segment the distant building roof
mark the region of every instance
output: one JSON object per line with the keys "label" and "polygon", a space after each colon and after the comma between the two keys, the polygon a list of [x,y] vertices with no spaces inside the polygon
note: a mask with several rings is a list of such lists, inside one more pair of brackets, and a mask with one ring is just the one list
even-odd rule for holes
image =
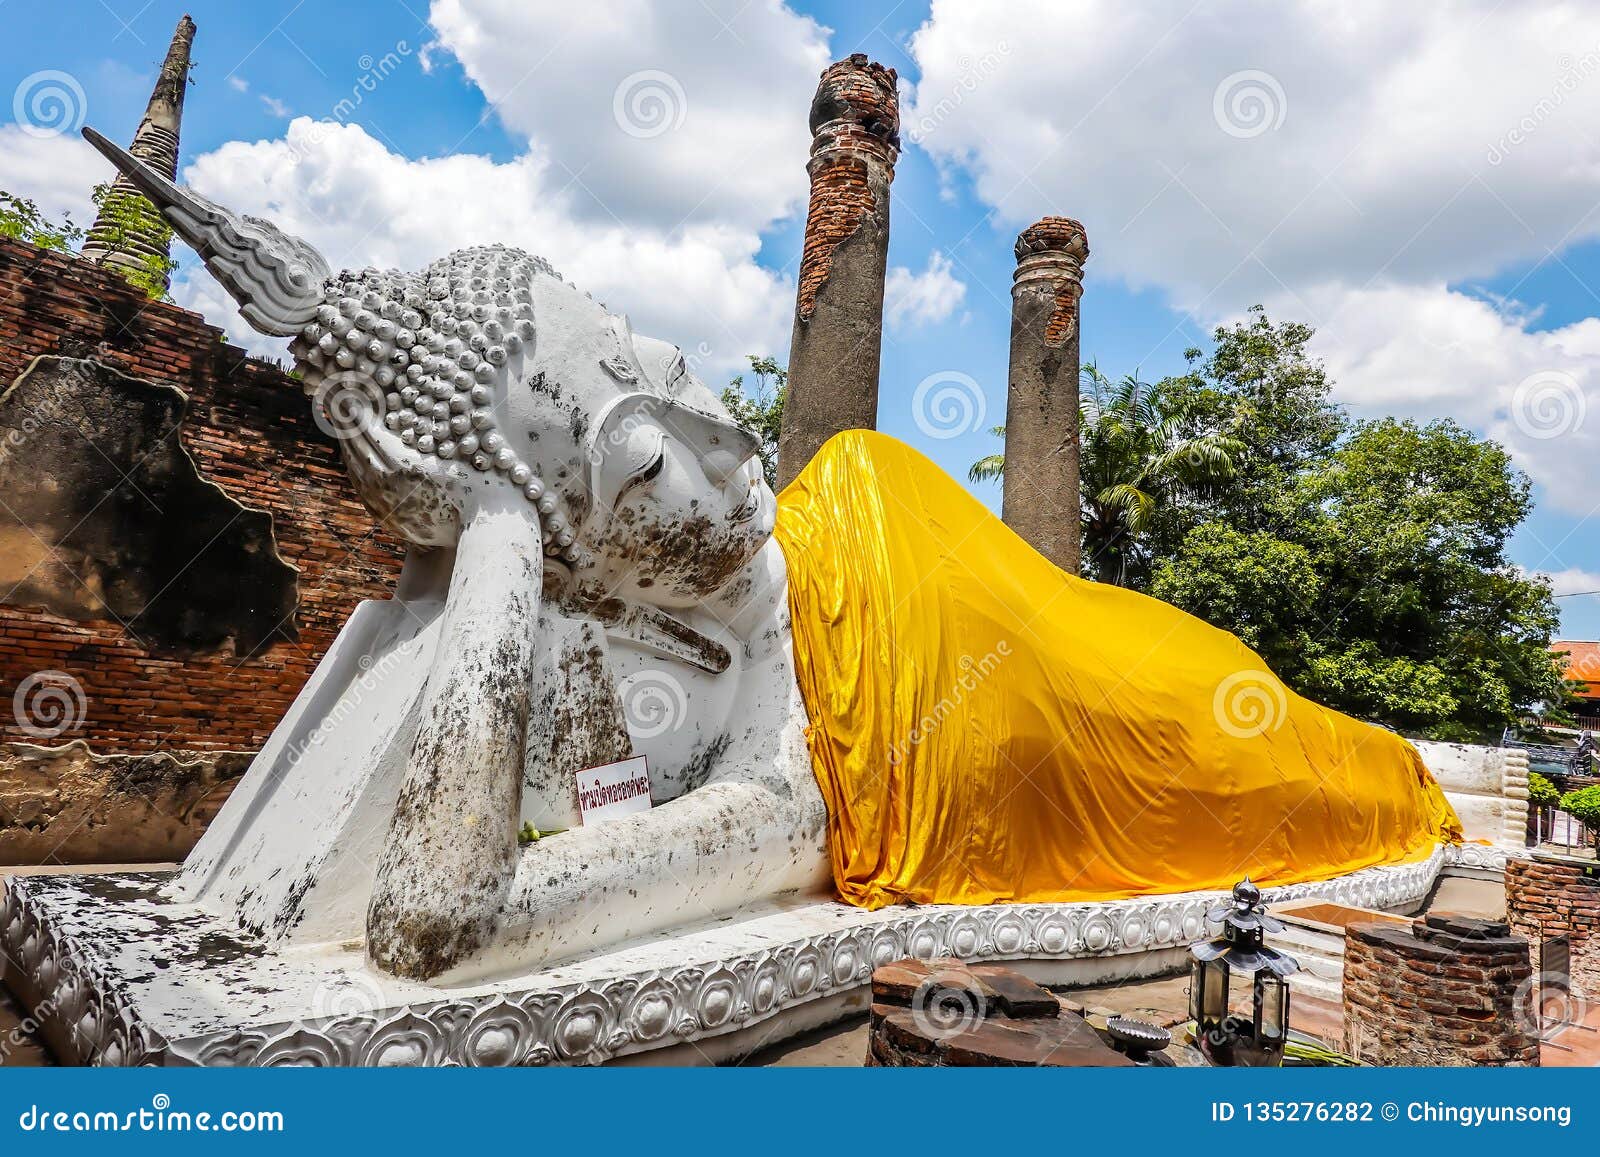
{"label": "distant building roof", "polygon": [[1570,652],[1565,661],[1565,674],[1568,679],[1584,681],[1587,685],[1576,693],[1585,699],[1600,699],[1600,641],[1566,640],[1556,640],[1551,643],[1551,650],[1557,652]]}

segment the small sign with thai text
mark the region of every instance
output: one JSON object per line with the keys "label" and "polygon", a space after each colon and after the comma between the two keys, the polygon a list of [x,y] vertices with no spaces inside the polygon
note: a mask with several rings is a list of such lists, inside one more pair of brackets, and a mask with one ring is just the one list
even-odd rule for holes
{"label": "small sign with thai text", "polygon": [[646,758],[641,755],[617,762],[581,771],[577,775],[579,801],[583,824],[586,826],[649,810],[652,806]]}

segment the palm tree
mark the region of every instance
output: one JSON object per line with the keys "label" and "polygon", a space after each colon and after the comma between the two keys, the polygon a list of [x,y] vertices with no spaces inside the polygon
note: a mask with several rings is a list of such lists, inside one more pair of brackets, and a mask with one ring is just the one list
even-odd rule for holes
{"label": "palm tree", "polygon": [[[1234,461],[1244,448],[1240,441],[1227,435],[1194,431],[1190,414],[1171,405],[1159,388],[1130,375],[1113,385],[1092,363],[1082,369],[1086,389],[1080,403],[1080,486],[1085,568],[1097,581],[1126,585],[1143,573],[1150,560],[1146,537],[1161,512],[1200,495],[1233,473]],[[1004,454],[991,454],[973,464],[968,475],[973,482],[1003,477]],[[992,431],[1003,437],[1004,426]]]}
{"label": "palm tree", "polygon": [[[1004,452],[987,455],[974,462],[969,470],[969,480],[975,482],[997,480],[1003,476],[1005,459]],[[991,427],[990,434],[1003,439],[1007,430],[1004,425]]]}

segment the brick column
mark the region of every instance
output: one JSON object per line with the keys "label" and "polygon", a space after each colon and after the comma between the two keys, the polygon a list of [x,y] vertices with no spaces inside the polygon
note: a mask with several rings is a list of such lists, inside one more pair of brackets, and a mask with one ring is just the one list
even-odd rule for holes
{"label": "brick column", "polygon": [[1552,857],[1507,860],[1505,877],[1507,916],[1512,929],[1531,940],[1536,962],[1541,941],[1559,936],[1569,936],[1572,986],[1579,995],[1592,999],[1600,996],[1600,876],[1600,864]]}
{"label": "brick column", "polygon": [[1079,222],[1065,217],[1046,217],[1022,232],[1016,241],[1006,420],[1003,520],[1054,564],[1070,574],[1078,574],[1081,539],[1079,504],[1079,303],[1082,292],[1082,267],[1089,253],[1085,231]]}
{"label": "brick column", "polygon": [[1358,1059],[1380,1066],[1538,1066],[1539,1042],[1531,1032],[1532,1000],[1529,943],[1501,922],[1444,914],[1418,919],[1408,926],[1381,922],[1354,924],[1347,928],[1344,960],[1343,1005],[1345,1051]]}
{"label": "brick column", "polygon": [[899,148],[899,114],[894,71],[856,54],[825,69],[809,114],[813,140],[809,164],[810,194],[790,355],[788,385],[780,439],[778,472],[780,488],[793,479],[828,438],[844,429],[876,427],[884,286],[889,230],[890,186]]}

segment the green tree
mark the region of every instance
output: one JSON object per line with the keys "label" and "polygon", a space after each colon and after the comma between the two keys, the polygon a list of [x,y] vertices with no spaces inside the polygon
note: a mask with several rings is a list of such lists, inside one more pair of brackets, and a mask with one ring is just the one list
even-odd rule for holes
{"label": "green tree", "polygon": [[1293,687],[1319,702],[1409,731],[1462,741],[1491,736],[1533,702],[1561,703],[1567,690],[1547,647],[1559,620],[1548,584],[1524,576],[1505,555],[1509,535],[1531,510],[1530,485],[1502,448],[1445,419],[1424,425],[1388,419],[1359,424],[1326,459],[1300,471],[1279,494],[1260,499],[1267,530],[1242,531],[1221,520],[1196,525],[1155,569],[1149,592],[1242,636]]}
{"label": "green tree", "polygon": [[69,216],[60,223],[49,220],[32,200],[0,190],[0,235],[20,240],[44,249],[56,251],[70,251],[83,237],[83,230],[72,223]]}
{"label": "green tree", "polygon": [[1600,786],[1591,786],[1568,792],[1561,796],[1559,803],[1560,809],[1577,819],[1593,832],[1600,833]]}
{"label": "green tree", "polygon": [[777,454],[788,375],[785,367],[781,366],[770,356],[747,355],[755,381],[753,387],[747,386],[744,374],[734,375],[722,392],[721,400],[735,420],[758,435],[761,441],[759,452],[768,485],[776,487]]}
{"label": "green tree", "polygon": [[1347,430],[1347,418],[1331,400],[1331,386],[1324,367],[1307,349],[1315,331],[1299,322],[1274,323],[1259,305],[1252,308],[1248,321],[1214,330],[1214,348],[1208,356],[1198,349],[1187,350],[1188,373],[1163,381],[1163,389],[1175,407],[1191,415],[1200,430],[1228,434],[1240,443],[1229,486],[1211,496],[1209,511],[1225,514],[1236,527],[1255,530],[1266,520],[1265,500],[1309,466],[1325,460]]}
{"label": "green tree", "polygon": [[1113,385],[1092,362],[1083,371],[1088,388],[1081,405],[1079,471],[1085,565],[1098,581],[1141,587],[1153,560],[1153,533],[1175,508],[1210,497],[1234,472],[1234,459],[1243,447],[1230,433],[1199,430],[1192,414],[1160,384],[1143,383],[1131,374]]}
{"label": "green tree", "polygon": [[[1118,463],[1141,457],[1126,451],[1138,421],[1100,427],[1087,408],[1106,388],[1097,373],[1087,378],[1083,430],[1085,555],[1097,559],[1092,574],[1138,587],[1238,635],[1296,690],[1333,707],[1415,733],[1454,739],[1487,738],[1541,701],[1557,719],[1571,693],[1547,648],[1559,619],[1547,584],[1524,576],[1506,557],[1506,543],[1531,509],[1530,485],[1501,447],[1452,423],[1352,422],[1333,401],[1326,369],[1308,352],[1311,327],[1273,320],[1258,306],[1245,322],[1216,329],[1211,353],[1190,350],[1188,372],[1143,388],[1145,404],[1160,413],[1158,443],[1209,438],[1226,440],[1227,472],[1153,493],[1136,528],[1110,518],[1103,546],[1090,544],[1091,496],[1105,491]],[[1003,455],[992,455],[973,466],[973,479],[998,477],[1004,470]]]}
{"label": "green tree", "polygon": [[[1124,585],[1140,585],[1153,558],[1152,534],[1171,508],[1204,496],[1232,474],[1234,457],[1243,447],[1231,434],[1200,429],[1194,414],[1165,390],[1165,383],[1151,385],[1131,375],[1114,384],[1092,363],[1084,367],[1080,409],[1080,493],[1084,570],[1099,581]],[[968,471],[974,482],[1002,478],[1006,467],[1003,452],[980,458]],[[1003,425],[991,431],[1003,438]]]}
{"label": "green tree", "polygon": [[[114,267],[130,284],[156,300],[170,300],[167,289],[178,262],[167,255],[174,232],[150,201],[138,194],[118,191],[109,183],[94,187],[92,197],[98,213],[93,238],[123,252],[141,252],[136,268]],[[32,200],[0,190],[0,236],[12,237],[51,251],[72,252],[87,238],[88,231],[72,223],[70,216],[61,222],[50,221]]]}

